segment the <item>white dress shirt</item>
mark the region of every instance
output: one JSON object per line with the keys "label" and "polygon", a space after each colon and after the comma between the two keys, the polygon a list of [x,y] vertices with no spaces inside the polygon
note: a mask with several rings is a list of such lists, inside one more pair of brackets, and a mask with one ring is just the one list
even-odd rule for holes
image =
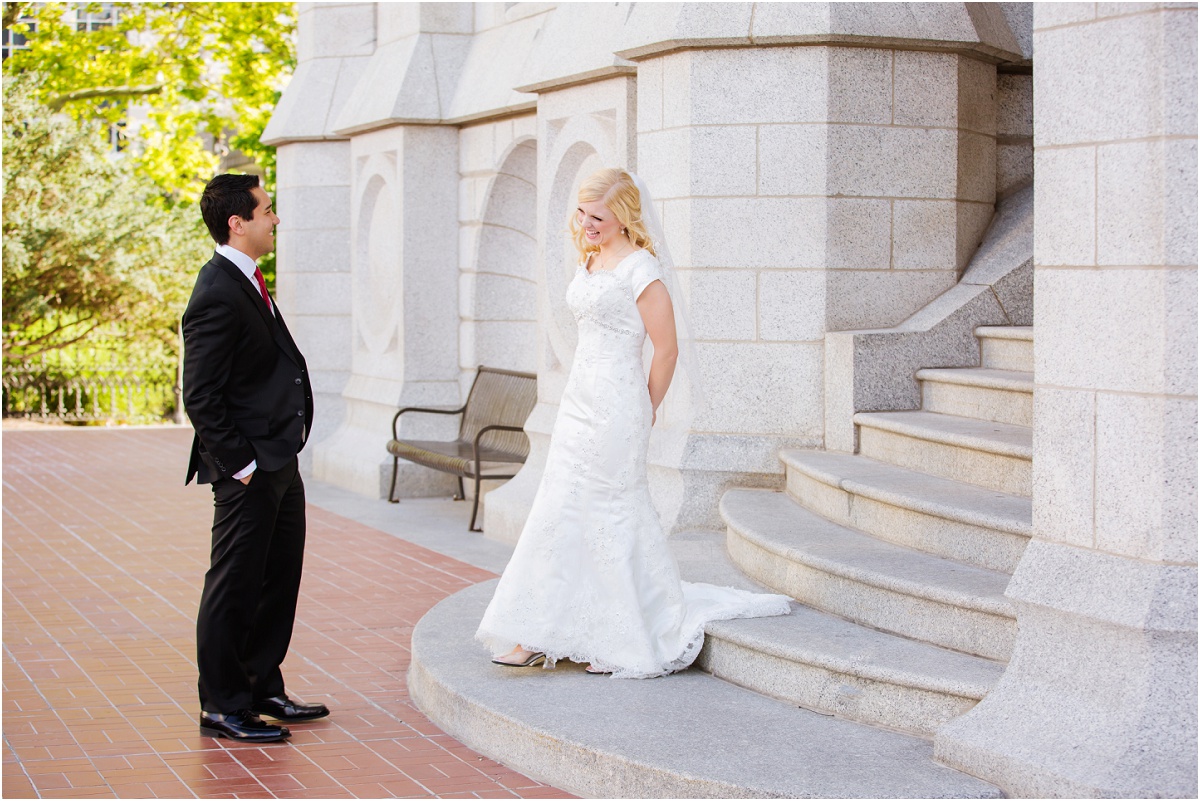
{"label": "white dress shirt", "polygon": [[[261,291],[258,283],[254,276],[257,266],[255,260],[228,244],[216,246],[216,253],[224,257],[235,264],[246,277],[254,288],[255,292],[261,295]],[[273,302],[268,298],[268,307],[274,315]]]}

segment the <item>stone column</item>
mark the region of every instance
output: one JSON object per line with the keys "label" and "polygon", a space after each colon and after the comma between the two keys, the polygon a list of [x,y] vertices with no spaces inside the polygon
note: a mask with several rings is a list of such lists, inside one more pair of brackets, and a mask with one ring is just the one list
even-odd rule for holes
{"label": "stone column", "polygon": [[348,139],[333,132],[331,123],[375,47],[375,9],[372,3],[326,4],[301,4],[298,19],[298,68],[263,135],[263,142],[277,146],[276,208],[279,214],[276,292],[291,331],[307,359],[314,390],[315,419],[308,446],[301,454],[302,467],[309,469],[318,446],[340,425],[346,411],[341,393],[349,377],[350,345],[350,255],[347,249],[350,229],[350,148]]}
{"label": "stone column", "polygon": [[[352,288],[348,379],[342,391],[346,412],[337,431],[317,447],[313,470],[317,478],[376,498],[387,494],[393,461],[385,449],[394,413],[402,406],[458,406],[461,402],[458,375],[458,128],[445,123],[445,114],[456,87],[472,29],[472,8],[464,3],[373,4],[377,34],[372,53],[356,82],[347,88],[343,109],[329,123],[336,133],[349,138],[350,222],[348,262]],[[450,494],[457,486],[452,476],[402,461],[398,495]],[[452,439],[458,418],[415,414],[402,420],[401,436],[419,439]]]}
{"label": "stone column", "polygon": [[[455,406],[459,404],[457,317],[457,130],[446,126],[397,126],[357,135],[352,139],[352,226],[350,231],[353,323],[349,379],[343,391],[348,413],[337,433],[319,448],[315,463],[318,478],[376,498],[387,495],[393,460],[385,451],[393,415],[402,406]],[[453,476],[401,461],[398,486],[403,497],[452,493],[457,490]],[[415,414],[402,422],[401,436],[420,439],[453,439],[459,418]]]}
{"label": "stone column", "polygon": [[945,763],[997,784],[1009,795],[1040,797],[1195,797],[1197,793],[1197,525],[1196,508],[1197,358],[1196,9],[1194,4],[1036,4],[1035,9],[1035,310],[1034,537],[1006,593],[1018,603],[1018,640],[1008,670],[983,703],[937,732],[936,754]]}
{"label": "stone column", "polygon": [[638,61],[638,168],[656,194],[696,328],[708,402],[684,446],[651,453],[661,477],[654,483],[661,509],[679,509],[675,527],[721,527],[717,504],[726,487],[741,485],[774,486],[783,478],[777,454],[781,446],[825,447],[825,333],[887,326],[900,322],[955,284],[992,218],[996,191],[996,63],[1017,47],[1001,18],[985,32],[961,4],[910,4],[914,13],[896,14],[860,4],[688,4],[639,4],[630,18],[635,35],[620,54]]}

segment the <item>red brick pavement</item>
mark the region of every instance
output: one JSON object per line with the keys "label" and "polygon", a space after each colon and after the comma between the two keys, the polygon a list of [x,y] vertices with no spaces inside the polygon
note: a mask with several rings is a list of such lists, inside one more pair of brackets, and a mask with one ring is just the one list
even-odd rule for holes
{"label": "red brick pavement", "polygon": [[191,431],[176,429],[6,431],[3,436],[3,796],[8,797],[421,797],[536,798],[568,796],[483,757],[438,730],[409,700],[406,685],[411,630],[423,613],[446,595],[490,577],[490,573],[310,506],[305,572],[292,647],[283,669],[292,695],[330,704],[331,718],[293,726],[289,743],[252,746],[198,735],[193,622],[208,558],[211,497],[209,489],[182,485]]}

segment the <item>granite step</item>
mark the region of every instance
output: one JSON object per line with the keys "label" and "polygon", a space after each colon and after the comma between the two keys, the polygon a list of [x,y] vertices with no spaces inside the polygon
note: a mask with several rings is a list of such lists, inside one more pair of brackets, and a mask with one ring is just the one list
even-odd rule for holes
{"label": "granite step", "polygon": [[932,738],[938,727],[968,711],[986,695],[1004,671],[1004,663],[946,649],[863,626],[797,603],[790,616],[709,623],[707,641],[696,666],[718,677],[763,694],[809,709],[864,723]]}
{"label": "granite step", "polygon": [[975,329],[975,335],[980,340],[981,356],[981,367],[1029,372],[1034,372],[1034,359],[1033,326],[982,326]]}
{"label": "granite step", "polygon": [[922,409],[926,411],[1023,426],[1033,426],[1033,373],[1029,372],[983,368],[926,368],[917,371],[916,376],[922,386]]}
{"label": "granite step", "polygon": [[[969,710],[990,690],[1005,669],[1002,663],[952,651],[858,625],[845,619],[796,603],[790,616],[712,622],[706,627],[707,638],[696,665],[707,672],[738,685],[812,710],[865,723],[931,737],[941,724]],[[761,592],[767,591],[740,572],[725,551],[725,538],[716,531],[688,531],[675,534],[669,540],[683,579]]]}
{"label": "granite step", "polygon": [[1032,429],[1028,427],[924,411],[857,413],[853,419],[859,430],[859,451],[861,455],[878,461],[1015,495],[1031,497]]}
{"label": "granite step", "polygon": [[414,630],[408,684],[412,700],[438,727],[475,750],[535,778],[582,797],[651,798],[1001,798],[996,787],[933,762],[931,741],[805,710],[734,685],[695,669],[653,680],[618,680],[586,674],[580,666],[561,661],[555,670],[503,668],[492,664],[472,635],[496,586],[494,581],[470,587],[442,601],[423,617]]}
{"label": "granite step", "polygon": [[850,454],[784,448],[779,454],[786,471],[786,488],[789,495],[806,508],[838,524],[851,527],[890,542],[992,570],[1011,573],[1022,556],[1032,532],[1032,506],[1030,498],[1003,493]]}
{"label": "granite step", "polygon": [[723,495],[719,509],[727,525],[727,547],[736,566],[749,577],[800,602],[858,623],[962,652],[997,660],[1007,660],[1016,634],[1015,610],[1004,595],[1010,576],[1003,574],[890,543],[834,523],[805,509],[783,493],[766,490],[731,489]]}

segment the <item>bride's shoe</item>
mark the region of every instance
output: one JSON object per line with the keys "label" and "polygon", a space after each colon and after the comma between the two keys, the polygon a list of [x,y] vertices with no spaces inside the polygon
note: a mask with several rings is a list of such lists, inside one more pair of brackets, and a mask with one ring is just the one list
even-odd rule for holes
{"label": "bride's shoe", "polygon": [[[544,662],[546,658],[544,653],[527,651],[521,647],[500,658],[493,658],[492,663],[509,667],[529,667]],[[518,661],[505,661],[505,657],[511,657],[518,654],[525,654],[524,658]]]}
{"label": "bride's shoe", "polygon": [[611,674],[611,671],[601,669],[597,668],[593,665],[590,664],[585,667],[585,672],[589,674],[596,675],[607,675]]}

